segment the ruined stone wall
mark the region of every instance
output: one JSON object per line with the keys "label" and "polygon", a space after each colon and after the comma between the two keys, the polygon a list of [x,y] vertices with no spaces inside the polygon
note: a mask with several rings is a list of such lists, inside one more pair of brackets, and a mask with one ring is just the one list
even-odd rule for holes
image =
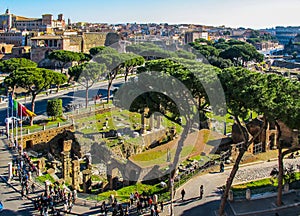
{"label": "ruined stone wall", "polygon": [[163,129],[159,129],[158,131],[158,129],[150,132],[151,133],[145,134],[143,135],[144,147],[147,148],[152,144],[159,141],[166,136],[166,130],[164,127]]}
{"label": "ruined stone wall", "polygon": [[76,52],[81,52],[82,50],[82,37],[80,36],[71,36],[68,38],[64,39],[63,48],[65,50]]}
{"label": "ruined stone wall", "polygon": [[40,131],[35,133],[28,134],[24,134],[23,137],[22,142],[20,137],[18,141],[23,147],[23,149],[30,148],[36,151],[42,151],[46,149],[49,149],[49,142],[59,134],[60,134],[67,130],[74,131],[74,126],[72,125],[65,125],[67,126],[58,127]]}
{"label": "ruined stone wall", "polygon": [[51,51],[51,49],[47,47],[32,47],[30,57],[31,60],[37,63],[38,63],[45,58],[45,55],[46,53]]}
{"label": "ruined stone wall", "polygon": [[299,132],[298,131],[294,131],[288,127],[282,122],[278,121],[280,122],[278,122],[280,127],[281,133],[281,137],[279,138],[284,140],[284,142],[292,144],[294,146],[299,144],[298,135]]}
{"label": "ruined stone wall", "polygon": [[107,33],[97,32],[93,32],[89,33],[83,33],[82,37],[83,41],[82,51],[85,53],[89,53],[89,50],[94,47],[99,46],[104,46],[106,38]]}

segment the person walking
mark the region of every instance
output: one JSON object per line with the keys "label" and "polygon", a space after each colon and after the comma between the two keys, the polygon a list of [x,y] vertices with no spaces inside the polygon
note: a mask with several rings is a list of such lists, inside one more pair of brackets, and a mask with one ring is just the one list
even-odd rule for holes
{"label": "person walking", "polygon": [[162,200],[160,203],[160,211],[163,212],[164,210],[164,204]]}
{"label": "person walking", "polygon": [[184,199],[185,193],[186,193],[184,189],[181,190],[181,194],[182,202]]}
{"label": "person walking", "polygon": [[32,183],[31,188],[33,194],[35,191],[35,183]]}
{"label": "person walking", "polygon": [[203,197],[204,191],[203,185],[201,185],[200,188],[200,199],[204,198]]}
{"label": "person walking", "polygon": [[221,173],[224,172],[224,164],[221,160],[220,167],[220,171]]}

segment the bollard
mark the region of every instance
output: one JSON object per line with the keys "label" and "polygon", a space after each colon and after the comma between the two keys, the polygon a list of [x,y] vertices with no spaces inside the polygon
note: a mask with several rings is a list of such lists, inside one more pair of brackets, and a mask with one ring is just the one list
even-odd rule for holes
{"label": "bollard", "polygon": [[8,165],[8,181],[10,181],[13,177],[12,166],[12,162],[9,162]]}
{"label": "bollard", "polygon": [[232,190],[229,190],[228,200],[231,202],[234,201],[233,192]]}
{"label": "bollard", "polygon": [[284,186],[284,192],[288,192],[289,190],[289,184],[287,182]]}
{"label": "bollard", "polygon": [[246,200],[251,200],[251,191],[252,190],[248,189],[246,191]]}

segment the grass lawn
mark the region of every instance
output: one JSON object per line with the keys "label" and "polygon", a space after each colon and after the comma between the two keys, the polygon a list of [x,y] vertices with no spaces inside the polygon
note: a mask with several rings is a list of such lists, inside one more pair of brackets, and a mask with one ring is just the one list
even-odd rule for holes
{"label": "grass lawn", "polygon": [[139,194],[152,195],[156,194],[159,196],[159,200],[165,200],[169,197],[167,192],[165,188],[160,188],[159,184],[155,185],[149,185],[138,183],[138,184],[121,188],[121,189],[114,191],[109,191],[101,193],[95,196],[89,196],[88,199],[96,200],[98,201],[107,200],[110,196],[112,194],[119,200],[117,201],[125,202],[129,201],[130,194],[136,192],[137,190]]}
{"label": "grass lawn", "polygon": [[[259,179],[261,180],[252,181],[245,183],[232,186],[232,188],[231,188],[233,191],[235,196],[245,196],[246,192],[247,189],[251,189],[251,194],[259,194],[269,192],[276,192],[277,190],[278,183],[277,178],[273,178],[269,177],[271,178]],[[296,179],[296,181],[300,180],[300,173],[296,172],[298,173],[295,173]]]}
{"label": "grass lawn", "polygon": [[[223,136],[215,132],[208,130],[204,129],[204,130],[190,134],[184,143],[181,153],[181,158],[180,162],[192,157],[196,156],[200,156],[201,153],[204,152],[207,154],[211,154],[215,146],[212,146],[205,144],[209,141],[213,140],[217,140],[223,137]],[[145,152],[131,156],[129,159],[143,167],[158,165],[162,167],[167,165],[167,153],[169,149],[171,156],[171,160],[173,160],[177,149],[179,138],[168,143],[149,150]]]}
{"label": "grass lawn", "polygon": [[45,174],[45,175],[40,176],[35,179],[37,181],[41,183],[43,183],[47,180],[48,180],[52,183],[56,182],[55,181],[53,177],[49,174]]}

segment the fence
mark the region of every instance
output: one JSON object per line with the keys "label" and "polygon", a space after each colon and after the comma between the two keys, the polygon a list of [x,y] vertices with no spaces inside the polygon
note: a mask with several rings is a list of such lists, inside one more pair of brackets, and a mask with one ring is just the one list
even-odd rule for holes
{"label": "fence", "polygon": [[200,174],[198,173],[202,172],[210,167],[211,167],[217,164],[216,162],[219,161],[224,161],[229,157],[231,153],[229,149],[228,151],[224,152],[220,155],[220,158],[214,159],[212,159],[200,166],[193,166],[191,167],[185,172],[180,175],[177,176],[175,180],[178,180],[174,183],[174,187],[176,188],[180,187],[180,185],[184,183],[190,179],[195,175]]}
{"label": "fence", "polygon": [[260,143],[255,143],[253,147],[253,154],[257,154],[263,152],[263,145],[260,141]]}
{"label": "fence", "polygon": [[[24,135],[28,134],[35,133],[46,130],[51,129],[68,125],[70,125],[73,123],[69,120],[67,120],[67,121],[55,123],[55,124],[44,125],[40,125],[36,127],[26,127],[22,128],[22,134]],[[21,132],[21,128],[19,126],[17,135],[20,136]],[[16,134],[16,130],[14,128],[13,132],[15,136]]]}

